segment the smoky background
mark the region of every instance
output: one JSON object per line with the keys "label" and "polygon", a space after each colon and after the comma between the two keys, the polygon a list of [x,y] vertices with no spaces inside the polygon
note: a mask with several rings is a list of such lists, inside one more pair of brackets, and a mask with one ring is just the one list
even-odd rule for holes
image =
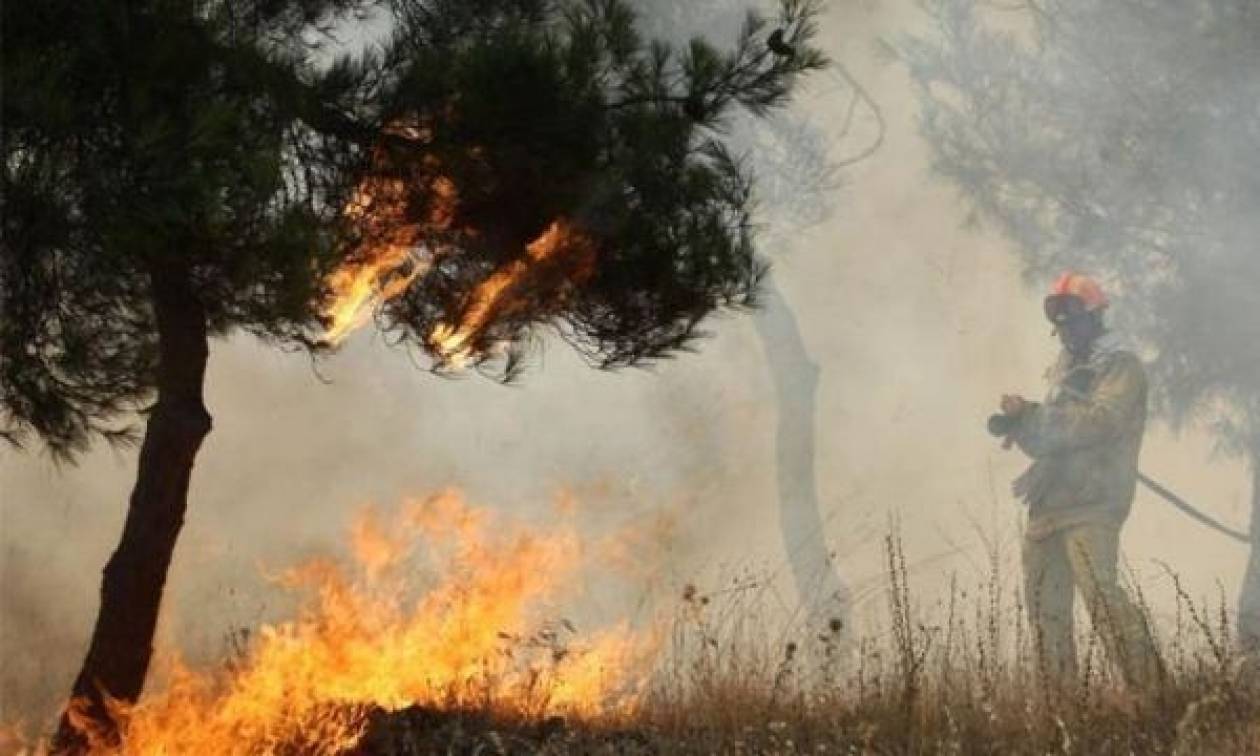
{"label": "smoky background", "polygon": [[[593,372],[559,343],[546,343],[519,385],[434,377],[364,328],[338,354],[314,364],[302,354],[281,354],[240,335],[212,344],[206,402],[216,421],[194,471],[188,516],[170,575],[159,639],[197,662],[220,657],[229,632],[286,616],[293,602],[261,578],[261,572],[313,555],[340,551],[346,525],[356,510],[459,486],[471,501],[550,527],[560,493],[576,501],[576,523],[591,537],[630,526],[651,534],[634,542],[643,572],[617,584],[592,579],[582,611],[597,616],[640,615],[651,602],[668,605],[688,583],[713,588],[741,573],[769,580],[785,617],[800,603],[790,576],[776,483],[776,426],[780,405],[755,313],[717,316],[699,350],[643,371]],[[931,612],[956,574],[961,583],[985,581],[993,553],[1015,583],[1021,511],[1006,490],[1026,462],[992,442],[982,424],[1002,392],[1043,393],[1042,372],[1057,352],[1039,304],[1044,281],[1026,273],[1009,240],[986,226],[967,223],[970,209],[952,186],[939,178],[919,127],[920,105],[911,76],[882,42],[934,30],[914,0],[835,0],[827,5],[818,42],[877,103],[878,117],[864,108],[850,118],[853,88],[843,77],[823,75],[806,84],[779,124],[800,141],[774,139],[744,122],[730,125],[764,178],[762,247],[818,377],[813,433],[819,535],[848,589],[858,627],[877,632],[885,588],[883,536],[895,530],[903,542],[914,600]],[[135,453],[99,447],[71,467],[59,467],[37,450],[0,449],[0,721],[41,721],[59,706],[82,656],[97,602],[98,573],[116,542],[134,475]],[[1244,546],[1228,543],[1141,491],[1122,540],[1126,560],[1157,614],[1171,605],[1171,588],[1156,559],[1171,564],[1195,598],[1233,602],[1247,555]],[[1245,529],[1250,491],[1243,463],[1213,454],[1213,437],[1190,426],[1177,434],[1156,421],[1148,430],[1141,467],[1215,515]],[[650,29],[681,39],[702,32],[719,44],[734,39],[745,1],[709,0],[691,5],[646,2]],[[791,159],[820,149],[836,172],[779,171]],[[878,150],[844,166],[879,134]]]}

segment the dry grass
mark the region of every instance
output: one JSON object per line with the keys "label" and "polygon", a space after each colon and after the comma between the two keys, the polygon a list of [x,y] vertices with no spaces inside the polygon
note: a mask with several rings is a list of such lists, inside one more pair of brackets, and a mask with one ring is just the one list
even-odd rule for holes
{"label": "dry grass", "polygon": [[941,617],[930,624],[914,616],[904,560],[896,538],[887,539],[888,628],[871,639],[852,641],[834,621],[768,648],[755,606],[715,608],[699,594],[686,595],[687,610],[675,627],[673,661],[658,678],[638,718],[659,753],[1048,754],[1260,754],[1260,690],[1255,669],[1234,649],[1227,612],[1207,614],[1188,597],[1172,573],[1177,610],[1170,627],[1159,628],[1147,618],[1165,669],[1160,684],[1149,690],[1127,690],[1103,654],[1103,644],[1094,629],[1081,631],[1081,672],[1076,680],[1047,680],[1024,618],[1021,596],[1005,593],[995,558],[988,583],[968,593],[954,585]]}
{"label": "dry grass", "polygon": [[[1083,626],[1079,640],[1081,670],[1076,680],[1047,680],[1024,618],[1023,597],[1006,588],[996,556],[990,559],[990,575],[979,587],[961,588],[956,582],[935,611],[916,610],[899,541],[886,539],[886,571],[880,589],[887,602],[882,626],[860,636],[831,618],[785,625],[768,582],[746,575],[711,593],[689,586],[682,594],[662,662],[638,705],[629,713],[601,723],[567,722],[544,714],[546,706],[505,708],[490,701],[479,711],[415,707],[400,712],[362,711],[369,728],[354,754],[522,754],[545,753],[671,754],[748,753],[933,754],[1260,754],[1260,670],[1236,651],[1227,611],[1196,605],[1169,570],[1176,611],[1164,624],[1151,622],[1144,596],[1138,596],[1162,660],[1162,682],[1148,690],[1127,690],[1105,657],[1098,633]],[[280,753],[312,753],[309,745],[294,743]]]}
{"label": "dry grass", "polygon": [[895,537],[887,539],[887,628],[865,640],[853,640],[839,621],[820,620],[808,632],[788,633],[771,622],[763,585],[751,580],[712,594],[687,587],[663,663],[642,703],[630,717],[601,725],[464,712],[412,711],[378,716],[361,753],[976,753],[1176,753],[1180,755],[1260,753],[1260,690],[1256,673],[1235,650],[1226,611],[1207,613],[1193,602],[1170,571],[1178,611],[1166,627],[1150,626],[1164,667],[1162,682],[1153,689],[1127,690],[1103,655],[1096,631],[1081,629],[1081,675],[1063,683],[1045,679],[1023,615],[1022,598],[1004,589],[996,558],[992,559],[992,576],[978,590],[964,591],[955,584],[937,622],[921,621],[912,609],[905,563]]}
{"label": "dry grass", "polygon": [[1260,754],[1260,684],[1234,647],[1226,611],[1207,613],[1190,599],[1170,571],[1177,611],[1167,627],[1151,627],[1165,669],[1161,684],[1149,690],[1128,691],[1104,656],[1097,633],[1081,628],[1081,672],[1076,680],[1047,681],[1024,620],[1021,596],[1004,589],[996,558],[991,561],[992,576],[977,590],[954,588],[931,623],[914,615],[904,561],[896,538],[887,539],[887,627],[863,640],[854,640],[839,622],[823,619],[792,633],[773,621],[764,586],[751,578],[709,595],[691,586],[684,592],[665,660],[639,708],[625,720],[597,725],[463,713],[415,711],[380,717],[361,753],[577,753],[1108,754]]}

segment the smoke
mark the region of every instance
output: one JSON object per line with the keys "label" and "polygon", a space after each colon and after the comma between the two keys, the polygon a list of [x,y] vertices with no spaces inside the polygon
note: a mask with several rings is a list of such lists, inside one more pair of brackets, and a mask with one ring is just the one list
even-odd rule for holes
{"label": "smoke", "polygon": [[[717,317],[699,351],[645,371],[593,372],[559,344],[550,344],[519,386],[505,387],[478,378],[442,379],[416,369],[405,353],[361,332],[336,356],[313,366],[303,355],[280,353],[241,334],[212,345],[206,402],[216,422],[195,468],[188,516],[170,577],[160,637],[199,660],[220,655],[229,631],[284,614],[287,606],[260,578],[260,570],[338,547],[341,529],[357,508],[459,485],[473,502],[510,510],[546,523],[558,491],[573,495],[590,530],[637,521],[662,523],[644,561],[659,563],[648,591],[712,580],[745,568],[781,575],[784,558],[774,497],[775,394],[754,325],[744,316]],[[828,542],[855,587],[860,609],[874,609],[884,575],[880,540],[894,520],[900,524],[914,595],[927,606],[936,601],[955,570],[963,582],[985,576],[984,535],[997,543],[1012,566],[1020,511],[1006,489],[1024,462],[996,448],[982,426],[1001,392],[1042,393],[1042,371],[1057,349],[1040,314],[1040,292],[1027,287],[1009,241],[965,224],[967,205],[932,172],[930,153],[918,132],[918,102],[906,70],[880,53],[879,39],[932,30],[913,0],[856,1],[831,5],[819,41],[877,100],[888,129],[879,152],[846,170],[829,218],[776,243],[791,244],[791,255],[772,249],[776,281],[795,312],[808,350],[822,369],[817,418],[818,486]],[[79,667],[94,614],[99,575],[121,529],[136,456],[99,447],[73,467],[57,468],[40,452],[0,449],[1,622],[0,721],[46,718]],[[1151,498],[1139,498],[1124,537],[1125,554],[1147,588],[1159,588],[1153,558],[1173,562],[1195,594],[1215,595],[1217,579],[1232,597],[1245,555]],[[1238,463],[1207,460],[1211,440],[1196,436],[1177,438],[1157,426],[1149,433],[1142,465],[1181,493],[1234,523],[1245,523],[1247,479]],[[849,105],[844,91],[818,85],[794,107],[823,127],[840,128]],[[633,593],[599,602],[610,612],[638,605]]]}

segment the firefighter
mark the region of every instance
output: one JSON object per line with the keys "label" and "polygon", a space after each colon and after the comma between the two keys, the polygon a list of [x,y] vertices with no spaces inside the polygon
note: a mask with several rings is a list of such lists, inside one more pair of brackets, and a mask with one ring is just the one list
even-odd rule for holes
{"label": "firefighter", "polygon": [[1159,663],[1144,615],[1120,585],[1118,570],[1119,537],[1135,494],[1138,458],[1147,414],[1147,380],[1141,361],[1132,352],[1106,347],[1103,315],[1109,302],[1100,286],[1088,276],[1069,271],[1057,278],[1043,305],[1064,349],[1047,374],[1051,387],[1044,402],[1034,402],[1017,395],[1004,395],[990,427],[1032,458],[1032,464],[1013,484],[1013,492],[1028,505],[1028,522],[1022,549],[1025,601],[1043,669],[1064,680],[1075,676],[1077,662],[1073,631],[1073,599],[1078,591],[1110,656],[1131,688],[1142,688],[1158,682]]}

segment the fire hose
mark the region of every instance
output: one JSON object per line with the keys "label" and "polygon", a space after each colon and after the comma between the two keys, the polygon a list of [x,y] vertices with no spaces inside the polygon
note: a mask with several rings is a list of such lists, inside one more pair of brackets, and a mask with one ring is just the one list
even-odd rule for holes
{"label": "fire hose", "polygon": [[1220,533],[1243,543],[1250,543],[1250,538],[1246,534],[1226,526],[1200,510],[1196,508],[1156,481],[1139,471],[1137,479],[1151,491],[1179,510],[1202,524],[1215,530]]}
{"label": "fire hose", "polygon": [[[1197,508],[1157,481],[1139,471],[1136,479],[1149,490],[1187,516],[1227,537],[1243,543],[1250,543],[1251,539],[1247,534],[1229,527]],[[995,414],[988,419],[988,430],[993,436],[1008,437],[1014,425],[1014,419],[1005,414]]]}

